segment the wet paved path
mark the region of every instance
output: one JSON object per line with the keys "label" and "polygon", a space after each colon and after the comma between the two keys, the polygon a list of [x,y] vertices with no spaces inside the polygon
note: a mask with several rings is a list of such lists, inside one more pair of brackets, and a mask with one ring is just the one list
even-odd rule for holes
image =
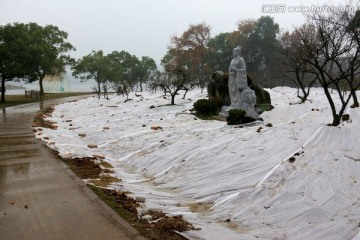
{"label": "wet paved path", "polygon": [[118,239],[124,240],[131,239],[144,239],[129,224],[122,219],[104,203],[69,170],[63,162],[59,161],[43,143],[35,139],[31,127],[33,118],[38,110],[49,107],[50,105],[65,101],[73,100],[81,97],[71,97],[61,100],[53,100],[42,103],[29,104],[0,110],[0,240],[55,240]]}

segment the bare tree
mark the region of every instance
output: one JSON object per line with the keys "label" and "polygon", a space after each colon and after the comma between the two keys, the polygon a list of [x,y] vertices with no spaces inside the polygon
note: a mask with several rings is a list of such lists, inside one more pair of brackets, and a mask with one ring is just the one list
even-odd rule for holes
{"label": "bare tree", "polygon": [[[343,114],[351,98],[354,94],[355,90],[359,88],[359,84],[354,81],[359,73],[360,62],[359,61],[360,47],[355,37],[348,33],[348,29],[349,19],[353,19],[352,13],[345,10],[336,12],[327,13],[321,12],[313,12],[307,16],[308,25],[296,29],[296,34],[298,34],[304,47],[305,53],[304,61],[308,63],[311,68],[310,72],[316,74],[327,98],[332,112],[333,120],[330,125],[335,126],[339,125]],[[330,88],[335,90],[341,102],[341,106],[337,110],[332,94],[331,96]],[[345,94],[340,87],[345,84],[349,87],[349,94]],[[306,28],[311,28],[310,30]]]}
{"label": "bare tree", "polygon": [[101,93],[101,89],[97,86],[96,85],[91,87],[94,93],[96,93],[98,97],[98,99],[100,99]]}
{"label": "bare tree", "polygon": [[192,88],[192,84],[184,71],[180,69],[170,71],[161,73],[157,79],[152,82],[150,86],[153,91],[157,88],[161,88],[165,95],[169,93],[171,97],[171,105],[175,105],[175,98],[177,94],[178,96],[179,91],[184,90],[186,91],[183,98],[185,98],[186,93]]}
{"label": "bare tree", "polygon": [[109,82],[108,81],[104,81],[103,83],[102,81],[102,86],[103,94],[104,98],[109,99],[108,95],[108,91],[111,87]]}
{"label": "bare tree", "polygon": [[[355,14],[356,15],[349,14],[349,12],[345,12],[343,17],[345,20],[346,33],[348,34],[351,39],[357,43],[357,48],[359,48],[360,44],[360,10],[357,10]],[[351,81],[348,83],[350,84],[350,88],[353,92],[353,105],[351,105],[352,108],[359,107],[359,104],[356,92],[359,81],[359,66],[358,59],[353,59],[349,62],[349,66],[351,69],[351,75],[350,73]]]}
{"label": "bare tree", "polygon": [[[284,78],[289,80],[297,86],[298,90],[298,96],[303,104],[306,101],[310,93],[310,88],[313,86],[317,79],[317,75],[311,72],[309,64],[304,60],[307,56],[304,50],[304,46],[301,44],[301,40],[296,31],[292,32],[291,33],[287,31],[280,36],[280,42],[279,51],[280,55],[277,60],[283,67],[281,70],[281,74]],[[304,26],[304,31],[312,29]]]}
{"label": "bare tree", "polygon": [[130,100],[129,97],[130,92],[132,92],[135,85],[136,85],[133,81],[121,80],[122,81],[113,82],[111,86],[119,96],[120,95],[126,96],[126,101],[128,101]]}

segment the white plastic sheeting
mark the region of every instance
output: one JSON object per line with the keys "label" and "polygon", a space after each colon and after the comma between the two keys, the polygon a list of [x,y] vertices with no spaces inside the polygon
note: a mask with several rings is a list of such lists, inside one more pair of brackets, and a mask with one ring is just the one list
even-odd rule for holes
{"label": "white plastic sheeting", "polygon": [[[146,199],[142,209],[159,209],[171,214],[181,214],[201,230],[193,231],[183,234],[192,239],[354,239],[359,234],[360,210],[360,153],[359,149],[360,117],[359,109],[347,109],[351,119],[337,127],[325,126],[333,120],[327,101],[321,89],[312,89],[310,100],[303,104],[289,104],[298,102],[295,89],[287,88],[269,89],[275,109],[261,115],[265,122],[242,127],[227,126],[225,122],[200,120],[190,114],[189,110],[197,99],[207,98],[197,90],[189,92],[186,99],[176,98],[177,105],[169,106],[170,99],[165,99],[159,94],[142,93],[142,97],[137,97],[125,103],[122,97],[112,96],[110,100],[90,98],[75,102],[58,105],[49,120],[57,122],[58,130],[45,129],[39,138],[52,143],[47,145],[59,152],[61,156],[70,158],[103,154],[106,160],[115,167],[116,177],[121,178],[123,186],[111,185],[115,189],[125,189]],[[97,144],[99,148],[89,149],[87,144]],[[155,125],[163,128],[158,130],[150,129]],[[86,133],[86,137],[79,137],[78,133]],[[287,161],[294,156],[295,162]],[[272,127],[264,126],[272,122]]]}

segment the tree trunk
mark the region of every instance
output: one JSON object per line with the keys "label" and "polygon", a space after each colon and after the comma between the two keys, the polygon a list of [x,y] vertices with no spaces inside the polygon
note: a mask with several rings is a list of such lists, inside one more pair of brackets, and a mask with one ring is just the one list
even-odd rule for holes
{"label": "tree trunk", "polygon": [[43,80],[43,78],[46,76],[44,75],[39,74],[39,81],[40,93],[40,97],[41,99],[44,95]]}
{"label": "tree trunk", "polygon": [[352,95],[353,99],[353,101],[354,103],[349,107],[354,108],[359,107],[359,104],[358,99],[356,93],[356,91],[354,91]]}
{"label": "tree trunk", "polygon": [[39,84],[40,82],[40,97],[43,97],[44,96],[44,92],[42,80],[40,80]]}
{"label": "tree trunk", "polygon": [[185,92],[182,99],[185,99],[187,92],[188,94],[189,89],[185,89]]}
{"label": "tree trunk", "polygon": [[297,81],[299,85],[303,95],[302,97],[299,96],[300,100],[301,99],[301,103],[305,103],[309,94],[307,93],[304,85],[298,71],[296,71],[296,75]]}
{"label": "tree trunk", "polygon": [[6,79],[2,78],[1,85],[1,101],[0,102],[5,102],[5,80]]}
{"label": "tree trunk", "polygon": [[141,81],[139,81],[140,87],[140,92],[143,92],[143,88],[142,85],[143,85]]}
{"label": "tree trunk", "polygon": [[354,66],[352,64],[351,73],[351,78],[349,83],[350,91],[352,94],[353,100],[353,104],[349,107],[354,108],[359,107],[359,104],[356,93],[357,88],[355,86],[354,88],[355,74]]}
{"label": "tree trunk", "polygon": [[176,93],[172,94],[171,95],[171,105],[175,105],[175,99]]}
{"label": "tree trunk", "polygon": [[333,117],[333,124],[332,122],[331,126],[336,126],[340,124],[340,122],[341,116],[340,116],[337,114],[335,105],[333,101],[327,85],[323,85],[323,88],[326,96],[330,105]]}
{"label": "tree trunk", "polygon": [[339,125],[341,120],[341,116],[337,114],[333,114],[333,121],[331,125],[332,126],[338,126]]}
{"label": "tree trunk", "polygon": [[97,80],[98,88],[99,94],[101,94],[101,87],[100,80]]}

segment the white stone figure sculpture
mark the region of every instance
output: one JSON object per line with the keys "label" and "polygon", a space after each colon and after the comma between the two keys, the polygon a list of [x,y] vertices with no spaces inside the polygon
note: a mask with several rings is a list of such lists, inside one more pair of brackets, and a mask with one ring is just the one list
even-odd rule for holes
{"label": "white stone figure sculpture", "polygon": [[248,88],[246,74],[246,67],[244,59],[240,56],[241,52],[241,51],[240,47],[238,47],[233,50],[233,58],[230,64],[229,69],[229,76],[228,83],[229,93],[231,101],[231,107],[234,108],[239,108],[243,105],[242,104],[240,100],[240,93],[247,88]]}
{"label": "white stone figure sculpture", "polygon": [[229,92],[231,103],[230,107],[223,107],[222,112],[220,112],[220,115],[225,117],[228,116],[228,112],[232,109],[241,109],[246,111],[246,116],[254,118],[258,118],[258,114],[255,110],[256,98],[255,92],[248,87],[246,73],[246,67],[244,59],[241,56],[241,47],[236,47],[233,51],[233,58],[230,64],[229,69],[229,75],[228,84]]}

